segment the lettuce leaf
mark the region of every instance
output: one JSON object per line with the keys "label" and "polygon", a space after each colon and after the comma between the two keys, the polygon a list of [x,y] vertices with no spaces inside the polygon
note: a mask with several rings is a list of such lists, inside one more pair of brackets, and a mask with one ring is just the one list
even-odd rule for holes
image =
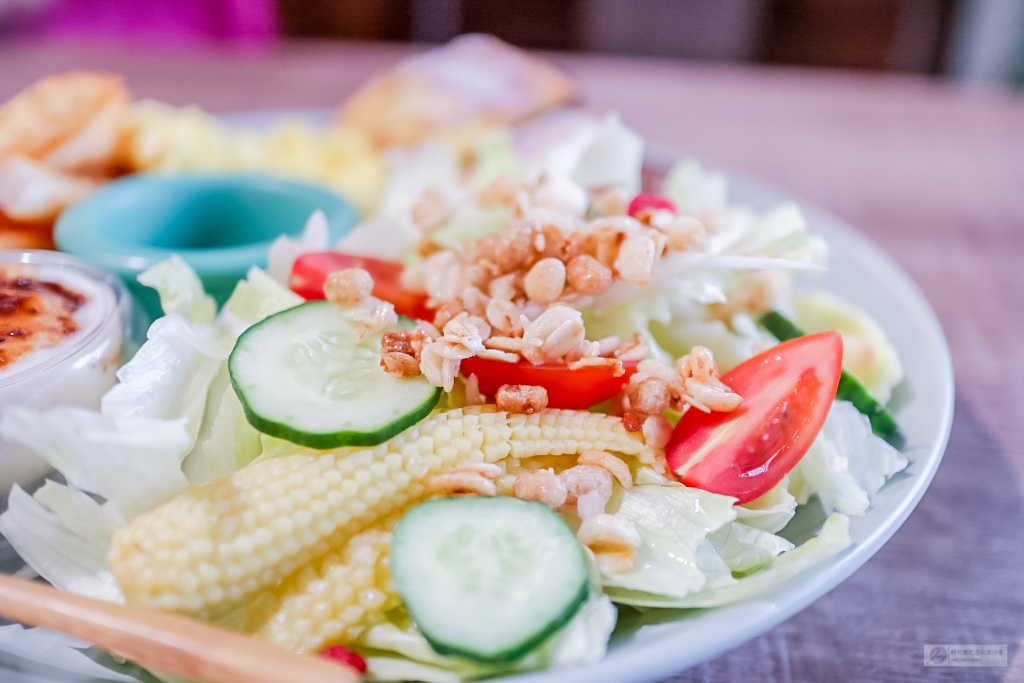
{"label": "lettuce leaf", "polygon": [[782,553],[792,550],[795,546],[787,540],[768,532],[737,522],[732,522],[709,534],[708,540],[733,574],[747,574],[772,562],[774,558]]}
{"label": "lettuce leaf", "polygon": [[177,314],[170,314],[155,321],[150,327],[147,340],[132,359],[117,371],[118,383],[101,398],[101,412],[107,416],[159,418],[166,420],[183,420],[192,439],[196,437],[205,407],[208,387],[230,353],[231,348],[216,338],[216,330],[211,326],[193,325]]}
{"label": "lettuce leaf", "polygon": [[0,432],[5,438],[33,448],[75,488],[99,495],[111,502],[125,519],[131,519],[183,490],[188,484],[180,468],[181,459],[191,447],[193,439],[183,418],[171,420],[137,416],[112,416],[78,408],[59,406],[40,413],[16,407],[8,409],[0,419]]}
{"label": "lettuce leaf", "polygon": [[[425,190],[433,185],[452,199],[460,200],[466,191],[461,185],[461,162],[457,150],[447,142],[434,140],[415,147],[405,148],[393,148],[387,151],[388,174],[386,188],[374,216],[356,226],[337,243],[336,248],[342,252],[396,261],[403,260],[412,247],[421,237],[422,233],[412,220],[413,209]],[[456,200],[455,205],[460,206],[466,202]]]}
{"label": "lettuce leaf", "polygon": [[727,208],[728,184],[725,175],[721,173],[705,171],[695,159],[683,159],[673,165],[665,179],[663,187],[663,194],[673,201],[680,212],[695,212]]}
{"label": "lettuce leaf", "polygon": [[265,271],[253,265],[248,272],[245,280],[240,280],[217,317],[218,326],[234,339],[250,326],[273,314],[303,303],[304,299],[274,279]]}
{"label": "lettuce leaf", "polygon": [[690,595],[682,597],[609,587],[606,591],[614,602],[641,607],[676,608],[707,608],[721,606],[756,597],[773,587],[822,562],[840,553],[851,544],[848,516],[836,513],[829,516],[818,535],[793,550],[783,553],[767,566],[743,578],[736,579],[724,586],[712,587]]}
{"label": "lettuce leaf", "polygon": [[515,149],[513,132],[509,128],[499,127],[490,130],[481,135],[476,142],[474,150],[474,164],[470,185],[479,190],[484,188],[499,177],[525,178],[526,170]]}
{"label": "lettuce leaf", "polygon": [[542,176],[570,177],[579,166],[580,158],[593,141],[604,120],[603,116],[588,110],[573,108],[561,108],[532,119],[517,127],[515,144],[518,156],[526,167],[530,178],[538,178]]}
{"label": "lettuce leaf", "polygon": [[[123,597],[107,566],[106,559],[109,537],[120,520],[116,512],[100,505],[84,494],[67,489],[55,495],[51,492],[42,496],[53,510],[16,485],[8,496],[8,508],[0,517],[0,531],[18,553],[37,573],[59,589],[112,602],[123,602]],[[82,499],[92,501],[91,506]]]}
{"label": "lettuce leaf", "polygon": [[588,338],[597,339],[608,336],[617,336],[621,339],[630,339],[636,332],[646,342],[653,356],[671,362],[688,353],[696,345],[703,345],[711,350],[721,371],[725,372],[741,362],[774,345],[774,340],[766,335],[746,313],[734,315],[731,326],[719,320],[708,318],[705,309],[691,300],[674,298],[667,293],[617,304],[608,308],[587,310],[585,320]]}
{"label": "lettuce leaf", "polygon": [[807,222],[798,206],[792,202],[785,202],[766,212],[752,217],[750,228],[734,246],[734,252],[749,254],[763,254],[812,263],[824,263],[827,258],[827,245],[821,237],[809,233]]}
{"label": "lettuce leaf", "polygon": [[408,219],[400,219],[383,216],[378,216],[357,224],[337,242],[334,249],[348,254],[365,256],[392,261],[402,261],[409,249],[421,236],[419,229]]}
{"label": "lettuce leaf", "polygon": [[316,210],[310,215],[298,240],[293,239],[283,234],[276,238],[269,249],[268,258],[268,273],[276,281],[287,287],[295,260],[302,254],[323,251],[327,251],[329,244],[329,226],[325,215],[321,210]]}
{"label": "lettuce leaf", "polygon": [[758,498],[745,504],[736,506],[737,516],[737,521],[749,526],[774,534],[785,527],[795,514],[798,500],[789,492],[789,478],[787,474],[780,483]]}
{"label": "lettuce leaf", "polygon": [[503,206],[480,207],[464,203],[459,206],[446,224],[431,232],[430,240],[443,247],[449,247],[474,240],[489,234],[501,233],[506,229],[511,218],[511,214],[508,208]]}
{"label": "lettuce leaf", "polygon": [[736,517],[732,498],[682,486],[638,485],[624,491],[618,512],[631,521],[641,536],[642,544],[638,549],[633,568],[626,572],[603,572],[602,583],[606,591],[611,587],[681,597],[701,590],[711,580],[730,576],[731,571],[706,541],[709,534],[733,521]]}
{"label": "lettuce leaf", "polygon": [[138,282],[156,290],[160,299],[161,306],[165,314],[177,314],[192,322],[212,322],[216,313],[216,304],[213,298],[206,293],[200,279],[191,266],[175,254],[165,260],[154,265],[137,276]]}
{"label": "lettuce leaf", "polygon": [[809,450],[790,474],[789,490],[802,505],[813,495],[817,495],[827,513],[835,510],[851,516],[863,516],[870,504],[870,497],[877,493],[888,478],[905,468],[908,462],[900,452],[872,433],[868,419],[847,401],[835,401],[823,428]]}
{"label": "lettuce leaf", "polygon": [[261,435],[247,420],[240,402],[231,384],[226,362],[220,368],[209,389],[207,403],[195,445],[182,462],[182,469],[191,486],[206,483],[218,477],[235,471],[248,464],[259,456],[262,448],[260,439]]}
{"label": "lettuce leaf", "polygon": [[662,349],[675,359],[688,353],[695,345],[701,345],[711,350],[720,371],[724,373],[772,345],[769,339],[746,313],[736,313],[729,325],[720,320],[674,314],[667,322],[652,318],[647,329]]}
{"label": "lettuce leaf", "polygon": [[[41,628],[25,628],[17,624],[0,626],[0,652],[4,653],[5,664],[10,666],[14,657],[18,671],[10,676],[21,683],[52,681],[57,673],[68,672],[68,680],[84,683],[152,683],[156,680],[134,664],[118,664],[111,656],[88,649],[87,643]],[[5,676],[5,681],[11,680]]]}
{"label": "lettuce leaf", "polygon": [[623,125],[618,113],[609,113],[604,119],[590,143],[581,156],[571,179],[585,189],[608,186],[622,187],[632,194],[639,192],[641,185],[641,172],[643,163],[644,143],[642,138],[635,132]]}

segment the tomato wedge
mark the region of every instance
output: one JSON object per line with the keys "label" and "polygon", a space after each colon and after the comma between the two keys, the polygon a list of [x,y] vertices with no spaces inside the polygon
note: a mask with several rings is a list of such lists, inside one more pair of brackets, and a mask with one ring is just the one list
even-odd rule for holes
{"label": "tomato wedge", "polygon": [[478,377],[480,392],[492,398],[502,384],[525,384],[545,387],[548,392],[548,408],[583,409],[613,397],[622,389],[636,370],[637,361],[623,361],[624,374],[615,377],[612,368],[605,366],[593,366],[571,369],[563,365],[534,365],[525,360],[517,363],[511,363],[471,356],[461,362],[461,373],[467,377],[473,373]]}
{"label": "tomato wedge", "polygon": [[744,399],[736,411],[705,413],[692,408],[685,413],[676,427],[666,451],[669,466],[686,485],[737,498],[740,505],[763,495],[774,486],[795,466],[810,447],[825,421],[835,395],[842,369],[842,338],[837,332],[824,332],[790,340],[744,362],[722,376],[721,380]]}
{"label": "tomato wedge", "polygon": [[401,275],[404,269],[402,264],[370,257],[351,255],[338,252],[318,252],[300,255],[294,263],[290,280],[290,289],[307,300],[324,299],[323,285],[328,275],[332,272],[347,268],[358,267],[367,270],[374,280],[373,295],[394,305],[397,313],[411,318],[432,321],[435,313],[426,306],[427,295],[405,289],[401,284]]}

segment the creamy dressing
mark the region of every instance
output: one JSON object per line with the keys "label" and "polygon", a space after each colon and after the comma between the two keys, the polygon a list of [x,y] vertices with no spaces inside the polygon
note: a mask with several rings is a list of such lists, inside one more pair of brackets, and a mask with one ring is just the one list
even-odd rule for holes
{"label": "creamy dressing", "polygon": [[[118,306],[118,297],[113,287],[73,259],[62,254],[37,252],[25,255],[32,263],[0,263],[0,273],[6,280],[12,277],[29,277],[51,285],[46,296],[56,297],[40,316],[48,316],[52,325],[61,299],[68,297],[77,303],[69,307],[67,319],[56,327],[67,334],[43,335],[38,346],[11,360],[0,371],[0,414],[12,407],[45,410],[60,405],[98,410],[101,396],[116,382],[115,373],[120,363],[122,322]],[[48,465],[32,450],[0,439],[0,492],[6,491],[14,483],[27,483],[49,470]],[[33,289],[31,283],[21,283],[27,292]],[[39,320],[42,327],[47,325],[46,320]]]}
{"label": "creamy dressing", "polygon": [[[37,294],[50,301],[39,316],[51,319],[58,315],[60,303],[53,300],[69,299],[68,304],[63,312],[74,322],[73,329],[68,329],[54,342],[53,337],[58,333],[44,334],[51,325],[51,320],[41,320],[37,326],[40,330],[26,330],[41,338],[35,344],[35,348],[13,358],[0,358],[0,383],[12,376],[66,353],[99,327],[106,318],[110,323],[111,312],[117,306],[109,286],[77,274],[55,269],[19,268],[16,277],[28,278],[34,283],[55,284],[67,293],[54,293],[43,290]],[[11,319],[0,309],[0,328],[7,337],[12,333],[11,328],[23,321],[4,324]],[[36,288],[30,284],[24,291],[34,295]],[[19,341],[16,336],[5,340],[8,344]],[[0,267],[0,279],[9,279],[4,277],[4,268]],[[78,302],[71,304],[70,298],[78,296]],[[0,343],[0,351],[5,351],[4,345]]]}

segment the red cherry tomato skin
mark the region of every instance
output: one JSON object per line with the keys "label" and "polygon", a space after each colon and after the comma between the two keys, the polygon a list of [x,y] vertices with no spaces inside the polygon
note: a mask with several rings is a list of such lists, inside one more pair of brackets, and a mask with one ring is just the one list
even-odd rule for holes
{"label": "red cherry tomato skin", "polygon": [[668,198],[651,194],[638,194],[630,203],[627,210],[629,216],[636,218],[641,211],[648,210],[668,210],[674,213],[677,212],[675,204]]}
{"label": "red cherry tomato skin", "polygon": [[307,300],[324,299],[323,285],[328,275],[332,272],[347,268],[358,267],[367,270],[374,279],[373,295],[394,305],[397,314],[412,318],[432,321],[436,312],[426,307],[427,295],[405,289],[401,284],[402,264],[368,257],[351,255],[335,252],[319,252],[300,255],[293,266],[290,281],[290,289]]}
{"label": "red cherry tomato skin", "polygon": [[546,387],[548,394],[548,408],[584,409],[613,397],[622,389],[636,370],[637,361],[627,361],[623,363],[624,373],[618,377],[614,376],[611,368],[592,366],[573,369],[560,365],[533,365],[526,361],[509,363],[476,357],[471,357],[461,361],[461,373],[467,377],[473,373],[477,376],[481,393],[493,397],[502,384],[526,384]]}
{"label": "red cherry tomato skin", "polygon": [[364,659],[359,655],[340,645],[336,645],[327,647],[319,653],[319,656],[328,659],[334,660],[351,667],[363,674],[367,672],[367,665]]}
{"label": "red cherry tomato skin", "polygon": [[835,395],[841,373],[842,339],[837,332],[824,332],[790,340],[746,361],[722,376],[721,380],[744,399],[736,410],[726,413],[706,413],[690,408],[678,422],[666,451],[669,466],[686,485],[737,498],[739,505],[751,501],[769,491],[796,465],[810,447],[825,421]]}

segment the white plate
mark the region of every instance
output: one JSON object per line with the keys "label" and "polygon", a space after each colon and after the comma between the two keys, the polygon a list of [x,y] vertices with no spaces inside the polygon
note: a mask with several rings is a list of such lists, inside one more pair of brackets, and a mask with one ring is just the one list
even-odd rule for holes
{"label": "white plate", "polygon": [[[851,520],[852,548],[745,603],[708,610],[648,612],[643,618],[634,610],[624,609],[607,658],[593,665],[563,670],[538,672],[505,679],[519,683],[598,683],[604,681],[653,681],[707,660],[761,634],[808,606],[842,582],[874,555],[908,517],[924,493],[939,466],[951,428],[954,394],[951,360],[944,336],[930,305],[910,278],[880,249],[841,220],[823,210],[755,180],[729,172],[731,201],[765,209],[789,199],[799,202],[813,230],[826,238],[831,248],[830,271],[805,284],[836,291],[871,313],[888,333],[906,368],[906,382],[896,391],[897,418],[908,440],[905,452],[911,463],[905,472],[896,476],[876,495],[866,516]],[[0,632],[0,679],[10,683],[36,683],[49,680],[112,681],[137,680],[116,675],[98,678],[94,663],[77,654],[82,666],[74,666],[74,657],[59,662],[33,645]],[[805,506],[783,534],[800,540],[817,529],[823,517],[813,506]],[[679,157],[660,150],[651,159],[654,165]],[[263,112],[245,117],[247,123],[264,123],[268,117]],[[34,667],[34,674],[16,673]],[[46,668],[35,668],[33,660]]]}
{"label": "white plate", "polygon": [[[898,351],[906,372],[905,382],[896,390],[893,403],[898,406],[897,419],[908,440],[903,452],[911,462],[907,469],[890,480],[872,500],[872,506],[863,517],[851,519],[850,531],[853,545],[842,553],[750,600],[726,607],[707,610],[648,612],[646,617],[635,617],[626,630],[622,617],[607,658],[594,665],[555,672],[539,672],[506,679],[518,683],[596,683],[628,680],[637,683],[656,680],[710,659],[761,634],[800,611],[841,583],[876,553],[908,517],[925,492],[941,462],[952,424],[954,393],[952,365],[946,340],[934,312],[916,285],[886,253],[843,221],[822,209],[754,179],[729,172],[730,201],[764,210],[789,199],[799,204],[812,230],[827,239],[831,253],[828,273],[802,281],[802,285],[833,290],[865,309],[879,321]],[[804,507],[782,535],[803,537],[810,528],[816,529],[823,517],[811,506]],[[657,165],[680,157],[658,149],[650,160]]]}

